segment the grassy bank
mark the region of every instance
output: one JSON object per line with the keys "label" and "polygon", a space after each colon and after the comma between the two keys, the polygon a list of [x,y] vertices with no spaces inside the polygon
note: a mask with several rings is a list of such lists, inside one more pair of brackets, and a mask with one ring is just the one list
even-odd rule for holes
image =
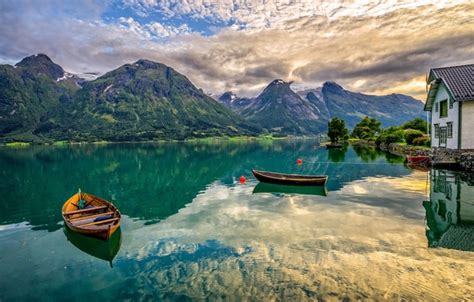
{"label": "grassy bank", "polygon": [[263,135],[258,136],[217,136],[197,138],[190,138],[182,140],[170,139],[164,139],[144,141],[122,141],[118,142],[112,141],[85,141],[81,142],[77,141],[69,141],[65,140],[45,142],[27,142],[17,141],[0,144],[0,146],[13,147],[24,147],[34,145],[65,146],[70,145],[75,145],[92,144],[96,145],[113,144],[147,143],[155,143],[178,142],[193,142],[208,143],[231,142],[237,142],[235,143],[252,141],[259,142],[266,142],[288,140],[293,140],[316,139],[320,137],[316,136],[283,136]]}

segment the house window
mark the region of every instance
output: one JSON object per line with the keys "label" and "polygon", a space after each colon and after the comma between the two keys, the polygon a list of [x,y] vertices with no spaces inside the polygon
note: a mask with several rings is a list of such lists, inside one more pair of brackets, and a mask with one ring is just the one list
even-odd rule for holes
{"label": "house window", "polygon": [[447,100],[444,100],[440,102],[440,116],[441,118],[449,116],[448,115],[448,104]]}
{"label": "house window", "polygon": [[439,138],[439,124],[435,124],[434,127],[435,129],[434,134],[435,138]]}
{"label": "house window", "polygon": [[447,125],[447,136],[448,138],[452,138],[453,136],[453,124],[452,122],[448,122]]}
{"label": "house window", "polygon": [[449,100],[449,108],[452,109],[453,107],[454,102],[452,98],[447,99]]}
{"label": "house window", "polygon": [[438,102],[435,102],[435,112],[436,112],[440,111],[438,109]]}

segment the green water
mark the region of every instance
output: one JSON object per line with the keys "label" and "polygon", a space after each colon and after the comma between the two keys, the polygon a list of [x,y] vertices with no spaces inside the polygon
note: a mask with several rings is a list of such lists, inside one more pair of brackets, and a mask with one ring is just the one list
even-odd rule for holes
{"label": "green water", "polygon": [[[284,301],[321,300],[435,300],[472,299],[474,274],[474,183],[470,175],[440,170],[426,172],[408,169],[403,163],[403,158],[367,148],[360,149],[326,150],[309,141],[131,144],[12,148],[0,148],[0,301],[35,300],[103,301],[122,300],[280,300]],[[64,229],[60,211],[62,203],[79,189],[112,201],[123,214],[121,230],[108,242],[83,237]],[[328,174],[327,189],[299,189],[259,184],[251,175],[251,168],[291,173]],[[242,174],[248,181],[243,185],[238,182]],[[304,160],[301,166],[295,165],[298,158]]]}

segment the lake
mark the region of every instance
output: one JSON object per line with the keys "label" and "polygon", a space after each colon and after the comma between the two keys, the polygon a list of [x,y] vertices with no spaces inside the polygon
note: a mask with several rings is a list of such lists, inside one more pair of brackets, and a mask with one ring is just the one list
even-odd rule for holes
{"label": "lake", "polygon": [[[0,148],[0,301],[39,301],[66,300],[72,301],[151,300],[271,300],[292,301],[315,300],[422,300],[427,301],[474,300],[474,176],[443,170],[420,171],[405,167],[403,158],[372,149],[347,147],[341,150],[326,150],[310,140],[284,141],[85,145],[54,147]],[[60,207],[78,188],[113,202],[123,214],[121,228],[108,243],[81,236],[64,229]],[[301,191],[259,184],[250,173],[252,168],[280,172],[329,175],[327,190]],[[238,182],[242,174],[248,179],[244,185]],[[296,159],[303,159],[303,165],[296,165]]]}

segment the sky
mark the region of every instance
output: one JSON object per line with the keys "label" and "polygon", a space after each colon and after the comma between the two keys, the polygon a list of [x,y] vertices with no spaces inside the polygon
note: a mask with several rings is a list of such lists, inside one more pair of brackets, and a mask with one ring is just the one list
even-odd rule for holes
{"label": "sky", "polygon": [[80,74],[93,73],[102,74],[120,66],[143,58],[163,63],[183,74],[204,91],[218,95],[230,90],[242,96],[256,96],[271,81],[278,78],[294,82],[293,89],[316,88],[326,81],[334,81],[349,90],[378,95],[393,93],[407,94],[424,101],[426,97],[426,74],[430,68],[474,63],[474,2],[458,0],[446,1],[403,0],[399,1],[339,0],[330,1],[312,0],[106,0],[99,1],[84,0],[0,0],[0,64],[14,64],[26,56],[43,52],[69,72]]}

